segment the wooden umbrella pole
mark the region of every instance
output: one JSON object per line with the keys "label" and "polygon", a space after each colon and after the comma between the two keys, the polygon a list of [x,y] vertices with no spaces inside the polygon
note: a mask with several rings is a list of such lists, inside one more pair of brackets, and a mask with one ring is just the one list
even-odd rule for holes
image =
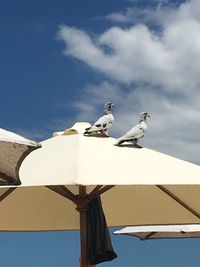
{"label": "wooden umbrella pole", "polygon": [[86,201],[85,201],[87,197],[86,187],[84,186],[79,186],[79,193],[78,197],[77,210],[79,211],[80,217],[80,242],[81,250],[80,263],[80,267],[87,267],[89,266],[88,255],[88,251],[87,224],[87,213],[88,207]]}
{"label": "wooden umbrella pole", "polygon": [[[91,265],[90,266],[88,257],[89,255],[88,247],[87,222],[87,217],[88,205],[93,198],[92,198],[87,194],[86,190],[86,186],[79,186],[79,194],[75,195],[65,187],[63,186],[46,186],[46,187],[68,199],[72,201],[77,205],[76,210],[79,212],[80,216],[80,239],[81,255],[79,261],[80,259],[80,267],[95,267],[95,265]],[[13,191],[12,187],[11,189],[0,197],[0,201],[6,197],[7,195]]]}

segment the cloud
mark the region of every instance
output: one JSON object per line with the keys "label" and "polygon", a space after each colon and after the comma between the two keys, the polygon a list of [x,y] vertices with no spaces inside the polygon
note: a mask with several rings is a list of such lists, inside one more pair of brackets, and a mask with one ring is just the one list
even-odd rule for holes
{"label": "cloud", "polygon": [[179,0],[177,1],[163,0],[157,1],[150,1],[143,5],[137,5],[140,3],[139,1],[133,2],[133,5],[119,12],[114,12],[104,17],[114,23],[132,23],[137,24],[141,23],[144,24],[153,23],[154,27],[157,23],[157,25],[165,26],[172,23],[179,21],[188,19],[193,18],[197,19],[199,22],[200,9],[198,0],[193,0],[189,1]]}
{"label": "cloud", "polygon": [[[93,70],[104,74],[108,79],[98,85],[87,86],[83,91],[83,95],[76,104],[77,112],[76,119],[94,121],[99,116],[98,112],[105,101],[112,101],[116,106],[115,114],[116,122],[112,130],[113,135],[118,136],[122,134],[136,123],[140,112],[147,111],[152,115],[149,125],[149,133],[142,142],[151,148],[198,163],[200,162],[199,150],[200,146],[198,133],[200,129],[199,123],[200,79],[199,71],[200,67],[200,8],[197,0],[191,0],[175,6],[168,1],[153,9],[145,10],[141,13],[137,7],[134,11],[141,17],[141,22],[126,26],[112,26],[104,32],[98,35],[90,35],[82,30],[64,25],[60,26],[57,36],[65,45],[64,54],[87,64]],[[149,18],[157,23],[162,27],[162,31],[158,31],[148,24]],[[128,13],[118,13],[130,18],[131,8]]]}
{"label": "cloud", "polygon": [[139,23],[145,24],[143,23],[157,22],[157,13],[159,10],[159,4],[158,6],[157,4],[156,9],[152,7],[150,8],[141,8],[137,6],[131,7],[126,8],[124,11],[118,12],[114,12],[105,16],[105,20],[106,19],[114,23],[119,23],[130,24],[134,23],[135,24],[141,24]]}
{"label": "cloud", "polygon": [[147,25],[142,24],[133,26],[128,28],[112,27],[97,37],[93,37],[82,30],[67,26],[61,26],[57,36],[65,43],[66,47],[64,51],[65,55],[74,57],[87,64],[92,68],[120,82],[130,84],[134,82],[143,82],[150,83],[154,86],[160,86],[164,91],[175,90],[177,91],[182,90],[195,89],[200,83],[199,69],[200,67],[200,60],[199,56],[200,50],[200,23],[196,20],[191,18],[184,20],[176,21],[166,26],[161,36],[154,31],[149,29]]}

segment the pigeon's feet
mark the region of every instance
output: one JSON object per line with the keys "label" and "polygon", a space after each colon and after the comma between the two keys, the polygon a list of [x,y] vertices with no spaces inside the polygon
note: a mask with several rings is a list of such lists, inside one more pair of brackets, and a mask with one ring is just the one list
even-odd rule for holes
{"label": "pigeon's feet", "polygon": [[103,137],[110,137],[109,134],[102,134]]}
{"label": "pigeon's feet", "polygon": [[125,142],[123,141],[116,140],[116,143],[113,145],[118,146],[120,146]]}
{"label": "pigeon's feet", "polygon": [[138,148],[142,148],[144,147],[136,143],[134,143],[134,147]]}
{"label": "pigeon's feet", "polygon": [[82,134],[86,137],[94,137],[105,138],[109,137],[109,135],[103,134],[103,133],[99,131],[94,131],[96,132],[84,133]]}
{"label": "pigeon's feet", "polygon": [[109,133],[107,132],[109,131],[100,131],[101,135],[105,137],[110,137]]}

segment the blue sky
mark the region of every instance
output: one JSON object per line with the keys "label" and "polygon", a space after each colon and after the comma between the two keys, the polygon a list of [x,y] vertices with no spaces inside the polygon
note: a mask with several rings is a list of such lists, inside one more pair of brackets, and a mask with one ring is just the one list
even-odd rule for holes
{"label": "blue sky", "polygon": [[25,136],[39,141],[50,137],[53,131],[62,130],[71,126],[77,121],[88,121],[93,123],[102,112],[104,102],[110,100],[116,105],[114,113],[116,122],[111,131],[114,137],[120,136],[137,122],[139,114],[143,111],[148,111],[152,118],[149,122],[149,135],[142,141],[145,146],[192,162],[199,163],[200,159],[197,155],[200,147],[198,142],[199,120],[199,93],[198,86],[200,82],[199,73],[199,6],[198,1],[138,1],[132,0],[110,1],[104,2],[96,1],[41,1],[1,1],[0,18],[1,27],[0,56],[0,63],[1,77],[0,82],[2,103],[0,107],[1,115],[1,127],[21,134]]}
{"label": "blue sky", "polygon": [[[199,122],[200,78],[199,74],[200,64],[200,4],[198,0],[182,1],[156,0],[104,0],[70,0],[64,1],[40,0],[0,0],[0,65],[1,127],[39,141],[49,138],[52,132],[71,127],[77,121],[85,121],[94,122],[102,112],[104,102],[110,100],[115,104],[114,114],[116,123],[111,130],[112,136],[116,137],[121,135],[136,123],[140,112],[147,111],[151,114],[151,119],[148,123],[149,132],[142,142],[147,147],[196,163],[200,162]],[[1,261],[4,267],[76,266],[79,253],[79,234],[73,232],[33,233],[1,233]],[[134,238],[113,236],[113,243],[118,255],[118,259],[100,266],[107,266],[168,267],[187,266],[196,267],[199,261],[198,256],[199,239],[181,240],[140,241]]]}
{"label": "blue sky", "polygon": [[117,10],[123,7],[123,1],[116,4],[112,1],[108,4],[102,6],[101,1],[64,1],[58,1],[21,1],[1,1],[0,17],[1,29],[0,57],[1,81],[0,79],[1,92],[1,96],[4,100],[1,106],[2,118],[1,122],[2,128],[7,128],[11,130],[25,132],[25,135],[31,136],[40,140],[49,136],[54,129],[71,126],[76,109],[72,107],[72,103],[78,100],[83,93],[82,90],[88,83],[98,83],[103,78],[97,73],[96,73],[83,64],[74,60],[73,58],[64,58],[63,53],[64,45],[56,39],[57,33],[60,25],[65,24],[86,29],[92,32],[100,32],[111,23],[104,21],[103,16],[111,11],[114,6]]}

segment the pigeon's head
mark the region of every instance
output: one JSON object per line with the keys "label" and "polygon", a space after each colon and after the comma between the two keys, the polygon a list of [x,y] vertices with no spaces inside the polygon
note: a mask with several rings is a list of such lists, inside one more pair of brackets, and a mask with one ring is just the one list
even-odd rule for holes
{"label": "pigeon's head", "polygon": [[104,105],[104,110],[106,110],[111,111],[113,106],[115,106],[110,102],[106,102]]}
{"label": "pigeon's head", "polygon": [[142,112],[140,115],[140,121],[145,120],[145,122],[148,116],[150,119],[150,115],[147,113],[149,112]]}

